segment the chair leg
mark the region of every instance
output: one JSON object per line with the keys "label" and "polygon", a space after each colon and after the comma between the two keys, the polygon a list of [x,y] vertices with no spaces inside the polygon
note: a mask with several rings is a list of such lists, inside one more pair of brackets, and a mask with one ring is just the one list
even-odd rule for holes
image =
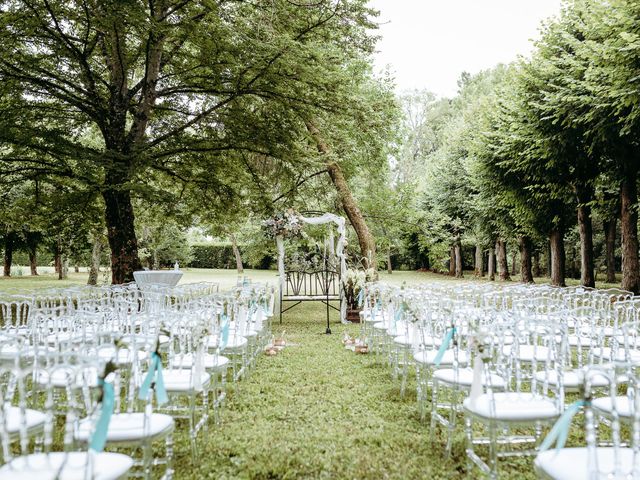
{"label": "chair leg", "polygon": [[490,478],[493,480],[498,478],[498,454],[497,431],[497,427],[492,423],[489,427],[489,458]]}
{"label": "chair leg", "polygon": [[174,474],[173,465],[174,446],[173,439],[173,433],[170,433],[165,439],[165,445],[166,465],[164,478],[167,480],[171,480]]}

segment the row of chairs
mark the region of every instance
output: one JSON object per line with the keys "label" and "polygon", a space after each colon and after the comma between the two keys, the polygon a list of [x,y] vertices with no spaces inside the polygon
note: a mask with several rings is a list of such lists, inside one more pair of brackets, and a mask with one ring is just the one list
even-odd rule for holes
{"label": "row of chairs", "polygon": [[640,303],[630,292],[542,286],[498,286],[483,284],[434,283],[408,288],[375,283],[366,286],[362,316],[363,333],[378,359],[389,366],[394,377],[399,378],[401,395],[405,394],[409,373],[415,369],[418,407],[422,419],[430,417],[430,429],[443,428],[447,439],[445,450],[451,452],[455,433],[464,432],[469,469],[475,466],[492,479],[499,477],[499,459],[527,455],[536,456],[536,470],[542,478],[599,478],[599,473],[606,472],[605,478],[632,478],[638,473],[634,457],[623,461],[619,455],[628,455],[621,431],[626,433],[626,443],[640,448],[640,438],[622,428],[613,429],[612,450],[594,450],[595,438],[584,440],[590,446],[572,452],[587,465],[584,477],[566,468],[571,475],[563,477],[551,453],[542,452],[544,433],[561,429],[563,439],[569,430],[565,414],[587,409],[587,434],[594,425],[611,424],[612,417],[620,426],[620,415],[633,416],[629,407],[638,378],[636,368],[640,361],[639,319]]}
{"label": "row of chairs", "polygon": [[0,403],[0,438],[3,464],[0,468],[0,478],[88,478],[117,479],[133,475],[147,478],[173,478],[173,434],[178,420],[185,424],[193,458],[198,454],[198,439],[211,423],[219,422],[226,395],[227,381],[238,382],[249,373],[259,353],[270,340],[270,319],[273,314],[275,294],[270,286],[246,283],[226,292],[219,292],[217,285],[203,283],[169,288],[150,287],[140,291],[135,285],[59,290],[28,296],[5,298],[0,303]]}

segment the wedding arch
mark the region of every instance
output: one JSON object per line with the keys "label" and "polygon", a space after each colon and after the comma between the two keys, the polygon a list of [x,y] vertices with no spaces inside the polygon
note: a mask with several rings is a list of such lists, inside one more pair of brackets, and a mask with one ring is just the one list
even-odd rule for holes
{"label": "wedding arch", "polygon": [[[346,319],[346,304],[341,282],[346,274],[345,236],[346,232],[345,218],[331,213],[316,214],[316,212],[305,212],[294,215],[299,223],[313,225],[325,225],[329,227],[321,268],[315,268],[289,269],[285,268],[285,238],[283,234],[275,235],[278,252],[278,257],[280,321],[282,321],[282,313],[305,301],[317,301],[325,303],[327,307],[327,324],[326,333],[331,333],[329,322],[329,312],[331,308],[339,311],[341,323],[348,323]],[[339,307],[331,306],[332,301],[339,301]],[[339,239],[335,243],[334,226]],[[284,303],[293,303],[285,308]]]}

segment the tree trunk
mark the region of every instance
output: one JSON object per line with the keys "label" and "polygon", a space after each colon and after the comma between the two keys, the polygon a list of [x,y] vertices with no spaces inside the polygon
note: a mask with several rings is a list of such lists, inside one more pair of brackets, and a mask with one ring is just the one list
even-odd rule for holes
{"label": "tree trunk", "polygon": [[462,258],[461,243],[459,238],[454,245],[455,267],[455,278],[463,278],[463,263]]}
{"label": "tree trunk", "polygon": [[97,281],[99,272],[101,255],[103,244],[102,239],[102,235],[98,234],[94,234],[94,239],[91,258],[91,263],[89,272],[88,285],[97,285]]}
{"label": "tree trunk", "polygon": [[615,247],[616,235],[617,232],[616,217],[604,222],[605,239],[606,247],[606,283],[616,283]]}
{"label": "tree trunk", "polygon": [[68,259],[65,254],[61,255],[61,266],[59,274],[58,279],[61,280],[68,278]]}
{"label": "tree trunk", "polygon": [[490,248],[488,254],[488,277],[490,281],[494,281],[495,279],[495,250],[494,248]]}
{"label": "tree trunk", "polygon": [[391,248],[388,248],[387,251],[387,272],[388,274],[392,274],[393,272],[391,254]]}
{"label": "tree trunk", "polygon": [[640,266],[638,256],[638,243],[637,230],[638,214],[636,209],[637,197],[637,190],[635,174],[632,178],[627,177],[622,182],[620,195],[621,203],[621,214],[620,212],[621,226],[622,258],[622,289],[631,291],[635,294],[640,293]]}
{"label": "tree trunk", "polygon": [[450,250],[449,271],[449,276],[455,276],[455,247],[451,245]]}
{"label": "tree trunk", "polygon": [[238,248],[236,239],[235,234],[231,233],[229,236],[232,244],[232,248],[236,263],[237,273],[242,275],[244,272],[243,264],[239,248]]}
{"label": "tree trunk", "polygon": [[377,265],[375,241],[369,230],[365,220],[361,213],[346,181],[339,165],[332,161],[327,167],[331,179],[336,189],[343,208],[347,216],[357,235],[361,253],[366,263],[366,267],[376,269]]}
{"label": "tree trunk", "polygon": [[499,280],[506,281],[510,280],[507,258],[506,244],[502,239],[498,239],[496,243],[496,255],[499,276]]}
{"label": "tree trunk", "polygon": [[592,199],[592,193],[586,189],[582,189],[577,192],[577,197],[578,205],[577,212],[580,240],[580,273],[581,285],[592,288],[595,287],[594,268],[593,241],[593,236],[591,210],[589,203]]}
{"label": "tree trunk", "polygon": [[551,285],[558,286],[565,287],[565,253],[563,237],[563,232],[558,228],[554,228],[550,233],[549,237],[550,241],[551,274]]}
{"label": "tree trunk", "polygon": [[30,267],[30,274],[33,276],[38,276],[37,267],[37,248],[40,241],[41,237],[38,233],[30,232],[25,232],[25,238],[26,244]]}
{"label": "tree trunk", "polygon": [[61,266],[61,254],[60,243],[61,242],[57,241],[56,242],[54,253],[54,272],[60,275],[62,267]]}
{"label": "tree trunk", "polygon": [[[134,215],[130,192],[113,186],[102,193],[105,204],[105,217],[107,228],[107,235],[111,253],[112,284],[120,284],[133,281],[133,272],[142,268],[138,255],[137,240],[134,227]],[[117,183],[114,178],[108,184],[113,185],[121,185],[124,181]]]}
{"label": "tree trunk", "polygon": [[540,251],[536,250],[533,255],[533,276],[535,277],[539,277],[541,276],[540,257]]}
{"label": "tree trunk", "polygon": [[77,265],[74,265],[74,271],[75,273],[79,273],[80,272],[79,265],[75,264]]}
{"label": "tree trunk", "polygon": [[[327,167],[327,171],[337,192],[340,203],[357,235],[361,252],[367,268],[377,269],[377,265],[375,239],[371,234],[364,218],[351,191],[340,166],[334,161],[328,160]],[[306,125],[307,129],[316,143],[318,151],[323,155],[329,154],[329,147],[321,136],[320,132],[316,126],[311,122],[307,120]]]}
{"label": "tree trunk", "polygon": [[520,264],[521,281],[524,283],[534,283],[534,280],[532,270],[532,246],[531,239],[527,236],[522,235],[519,239],[520,253]]}
{"label": "tree trunk", "polygon": [[13,232],[8,232],[5,239],[4,264],[3,274],[6,278],[11,276],[11,269],[13,257],[13,253],[15,240]]}
{"label": "tree trunk", "polygon": [[483,253],[482,246],[478,243],[475,248],[475,262],[474,275],[477,277],[482,277],[484,272],[483,257]]}
{"label": "tree trunk", "polygon": [[512,253],[511,266],[511,276],[515,276],[517,273],[517,253],[515,250]]}
{"label": "tree trunk", "polygon": [[29,260],[30,266],[30,274],[33,276],[38,276],[37,267],[37,250],[36,248],[32,248],[30,247],[28,251]]}

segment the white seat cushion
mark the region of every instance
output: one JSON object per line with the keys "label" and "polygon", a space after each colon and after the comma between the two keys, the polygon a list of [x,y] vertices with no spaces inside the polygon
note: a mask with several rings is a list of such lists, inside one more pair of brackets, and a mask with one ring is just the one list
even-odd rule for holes
{"label": "white seat cushion", "polygon": [[[124,365],[131,364],[134,358],[134,352],[126,348],[121,348],[117,350],[118,356],[115,362],[120,365]],[[107,347],[105,348],[101,348],[98,352],[98,357],[102,360],[108,361],[114,359],[116,352],[115,347]],[[148,358],[148,353],[145,351],[137,351],[137,361],[143,361]]]}
{"label": "white seat cushion", "polygon": [[26,422],[27,431],[34,429],[40,429],[44,424],[46,418],[45,414],[39,411],[30,409],[25,409],[24,415],[22,415],[19,407],[15,406],[11,406],[6,413],[6,430],[11,436],[14,434],[18,434],[23,418]]}
{"label": "white seat cushion", "polygon": [[[615,404],[616,410],[619,416],[629,418],[632,416],[631,403],[627,396],[615,396]],[[602,412],[605,414],[612,414],[613,410],[613,400],[610,396],[594,399],[592,403],[593,408]]]}
{"label": "white seat cushion", "polygon": [[[610,347],[606,347],[602,348],[598,347],[592,350],[594,357],[598,358],[602,358],[606,360],[625,362],[625,352],[624,348],[620,348],[614,353]],[[640,363],[640,351],[634,350],[630,350],[630,358],[633,363]]]}
{"label": "white seat cushion", "polygon": [[591,346],[591,338],[589,337],[573,335],[568,336],[568,344],[573,347],[577,347],[579,345],[583,348],[587,348]]}
{"label": "white seat cushion", "polygon": [[[491,394],[487,393],[480,396],[472,403],[470,398],[466,398],[463,403],[465,409],[470,412],[480,417],[491,419],[506,421],[515,421],[551,420],[560,415],[559,411],[555,404],[551,399],[529,393],[499,392]],[[492,411],[492,404],[491,399],[492,395],[495,403],[495,411]]]}
{"label": "white seat cushion", "polygon": [[544,346],[520,345],[513,344],[503,347],[503,353],[506,355],[512,355],[512,349],[517,351],[517,357],[522,362],[533,362],[534,356],[535,355],[536,362],[543,362],[547,361],[547,358],[552,359],[554,355],[553,352],[549,352],[548,348]]}
{"label": "white seat cushion", "polygon": [[[169,369],[163,370],[163,378],[166,391],[170,393],[177,393],[193,391],[195,386],[195,378],[192,378],[193,370],[178,368],[180,369]],[[210,375],[204,371],[201,376],[200,386],[204,387],[208,386],[210,382]]]}
{"label": "white seat cushion", "polygon": [[413,343],[410,338],[406,335],[399,335],[401,336],[396,336],[394,339],[394,343],[404,346],[409,346],[413,345]]}
{"label": "white seat cushion", "polygon": [[589,459],[587,448],[564,448],[557,451],[553,449],[542,452],[534,460],[535,470],[546,477],[556,480],[599,480],[632,478],[631,473],[633,469],[633,450],[629,448],[618,448],[620,471],[617,475],[608,476],[614,469],[614,447],[597,447],[596,455],[599,474],[591,475],[588,469]]}
{"label": "white seat cushion", "polygon": [[[429,365],[433,365],[435,358],[437,355],[437,350],[430,350],[428,351],[424,351],[418,352],[414,354],[414,360],[422,364]],[[444,352],[440,365],[452,365],[454,360],[454,349],[449,349]],[[458,364],[462,366],[467,365],[467,354],[463,351],[458,351]]]}
{"label": "white seat cushion", "polygon": [[[457,385],[465,387],[471,387],[473,380],[473,370],[470,368],[461,368],[456,372],[452,369],[448,368],[446,369],[438,369],[433,373],[433,377],[439,381],[453,385]],[[503,378],[495,374],[491,374],[490,377],[492,388],[499,389],[504,389],[506,383]],[[482,375],[483,384],[486,384],[486,375]]]}
{"label": "white seat cushion", "polygon": [[[215,369],[225,367],[229,363],[229,359],[224,356],[206,353],[203,356],[204,369]],[[172,367],[176,369],[191,369],[194,363],[193,354],[189,353],[184,355],[177,355],[173,360]]]}
{"label": "white seat cushion", "polygon": [[[67,453],[57,452],[48,454],[41,453],[18,457],[0,468],[0,480],[85,480],[85,468],[89,455],[85,452],[73,452]],[[93,480],[115,480],[127,477],[127,472],[133,467],[133,461],[129,456],[117,453],[98,453],[94,458]],[[63,469],[59,471],[63,464]]]}
{"label": "white seat cushion", "polygon": [[248,343],[248,341],[245,337],[233,334],[229,336],[227,344],[224,350],[240,349],[245,347]]}
{"label": "white seat cushion", "polygon": [[[575,371],[567,371],[563,372],[563,385],[565,389],[578,390],[584,383],[584,373],[579,370]],[[554,370],[548,372],[540,371],[536,372],[535,376],[537,381],[541,383],[545,381],[546,376],[548,384],[552,386],[558,386],[558,373]],[[608,385],[609,383],[608,379],[602,375],[592,375],[591,377],[592,387],[603,387]]]}
{"label": "white seat cushion", "polygon": [[75,380],[75,385],[81,387],[86,384],[89,387],[94,388],[98,386],[98,373],[97,368],[93,367],[86,368],[81,372],[77,372],[74,380],[69,377],[74,373],[72,368],[66,367],[55,369],[51,375],[50,372],[42,370],[38,371],[36,375],[36,381],[39,385],[44,386],[48,385],[50,380],[52,386],[56,388],[64,388],[73,384]]}
{"label": "white seat cushion", "polygon": [[[166,434],[173,430],[174,422],[173,418],[168,415],[156,413],[152,413],[149,419],[149,427],[146,436],[143,430],[145,414],[140,412],[135,413],[124,413],[112,414],[107,434],[107,442],[137,442],[145,438],[152,438]],[[92,422],[88,419],[84,419],[80,423],[78,431],[76,435],[77,440],[85,442],[90,438]]]}

